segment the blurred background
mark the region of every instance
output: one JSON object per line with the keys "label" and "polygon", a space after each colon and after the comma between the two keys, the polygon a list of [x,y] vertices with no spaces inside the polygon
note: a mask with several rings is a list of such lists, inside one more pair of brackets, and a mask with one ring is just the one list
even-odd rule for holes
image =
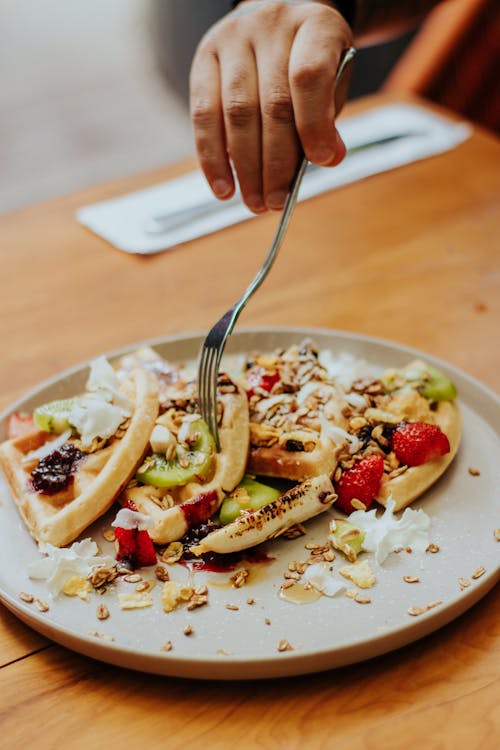
{"label": "blurred background", "polygon": [[[18,0],[0,0],[0,213],[89,186],[180,160],[194,153],[187,107],[188,68],[197,42],[205,30],[231,7],[228,0]],[[359,51],[351,86],[351,99],[384,88],[395,91],[416,91],[495,130],[500,128],[499,66],[500,4],[497,0],[449,0],[441,4],[421,28],[388,43]]]}

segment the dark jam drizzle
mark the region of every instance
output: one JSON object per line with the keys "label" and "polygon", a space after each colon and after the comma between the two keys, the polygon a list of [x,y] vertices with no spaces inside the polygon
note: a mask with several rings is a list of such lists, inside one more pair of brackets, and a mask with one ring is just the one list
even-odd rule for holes
{"label": "dark jam drizzle", "polygon": [[32,472],[31,477],[32,485],[35,491],[45,494],[51,495],[61,491],[67,488],[71,480],[78,463],[86,454],[70,443],[65,443],[62,446],[40,460],[37,466]]}
{"label": "dark jam drizzle", "polygon": [[229,572],[234,570],[244,562],[253,563],[268,563],[276,559],[268,555],[262,546],[253,548],[236,553],[226,554],[211,552],[197,556],[191,551],[191,547],[199,543],[207,534],[220,528],[219,524],[209,520],[191,529],[182,539],[183,547],[183,553],[180,563],[194,570],[203,570],[213,572]]}
{"label": "dark jam drizzle", "polygon": [[189,529],[198,527],[210,518],[217,509],[218,503],[218,494],[216,490],[201,493],[192,499],[185,502],[180,505],[181,510],[185,518],[186,523]]}

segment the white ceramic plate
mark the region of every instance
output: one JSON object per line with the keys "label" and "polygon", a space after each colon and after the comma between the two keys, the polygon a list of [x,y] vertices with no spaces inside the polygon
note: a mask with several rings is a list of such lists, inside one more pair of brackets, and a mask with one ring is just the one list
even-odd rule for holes
{"label": "white ceramic plate", "polygon": [[[500,401],[495,395],[467,375],[423,353],[381,340],[320,329],[254,329],[240,331],[232,335],[228,349],[232,353],[274,349],[311,337],[319,347],[354,354],[377,368],[400,367],[418,355],[442,369],[457,385],[465,430],[459,453],[447,472],[414,507],[423,507],[432,520],[431,540],[441,548],[438,554],[393,553],[380,569],[372,562],[378,583],[368,591],[372,603],[360,604],[342,594],[300,605],[281,600],[278,593],[288,561],[308,559],[305,542],[325,543],[329,518],[326,514],[307,523],[307,535],[293,541],[282,540],[266,546],[274,562],[256,566],[247,585],[237,590],[228,583],[230,574],[195,572],[195,583],[210,583],[209,605],[190,612],[183,608],[167,614],[160,609],[160,584],[153,589],[154,606],[143,610],[121,611],[115,593],[92,594],[89,602],[63,596],[51,601],[45,582],[28,579],[27,565],[40,557],[37,547],[25,529],[10,498],[6,483],[0,478],[0,600],[29,626],[68,648],[103,661],[138,670],[187,678],[220,679],[266,678],[318,671],[360,661],[391,651],[431,633],[466,611],[492,588],[499,579],[500,543],[494,539],[494,529],[500,527],[499,478]],[[0,426],[0,439],[5,437],[5,419],[11,411],[29,410],[41,402],[75,393],[85,385],[88,369],[85,364],[38,388],[4,414]],[[196,357],[201,337],[192,335],[151,342],[169,360],[185,361]],[[114,552],[101,534],[114,516],[114,511],[88,531],[104,551]],[[21,590],[48,601],[51,609],[43,613],[18,598]],[[406,612],[410,606],[424,606],[437,600],[442,603],[416,618]],[[95,611],[100,603],[107,603],[112,616],[99,622]],[[189,572],[177,564],[170,577],[185,580]],[[285,638],[295,650],[278,652],[278,644]],[[403,575],[417,575],[421,582],[410,584],[403,582]],[[458,578],[467,578],[471,585],[462,590]],[[478,579],[470,577],[479,567],[486,570]],[[169,653],[161,650],[167,640],[174,646]],[[194,632],[187,637],[182,630],[190,624]],[[479,477],[469,474],[469,466],[479,469]],[[121,587],[132,591],[134,584],[120,583]],[[155,577],[145,569],[145,578]],[[339,554],[333,570],[340,566]],[[88,634],[96,630],[102,637]]]}

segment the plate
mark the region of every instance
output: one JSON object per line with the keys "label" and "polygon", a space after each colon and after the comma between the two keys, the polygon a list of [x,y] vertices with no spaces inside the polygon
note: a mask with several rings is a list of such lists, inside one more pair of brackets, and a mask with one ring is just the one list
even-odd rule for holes
{"label": "plate", "polygon": [[[308,559],[307,543],[325,544],[329,517],[327,513],[307,523],[307,535],[294,540],[281,540],[265,545],[270,562],[252,564],[247,585],[234,589],[229,580],[231,573],[193,572],[178,564],[171,568],[171,578],[209,585],[209,605],[190,611],[183,607],[166,615],[160,605],[161,584],[152,589],[153,607],[127,611],[119,609],[116,595],[110,591],[103,596],[92,593],[89,602],[63,595],[51,600],[44,581],[30,580],[27,574],[27,565],[40,557],[37,547],[24,527],[11,500],[5,481],[0,478],[0,600],[20,619],[55,642],[83,654],[122,667],[164,675],[203,679],[252,679],[296,675],[338,667],[374,657],[403,646],[433,632],[469,609],[494,586],[500,577],[500,545],[494,536],[494,529],[500,527],[499,486],[500,400],[489,390],[464,373],[424,353],[382,340],[324,329],[256,328],[236,331],[229,341],[227,354],[285,347],[311,337],[319,347],[353,354],[378,369],[403,366],[417,356],[442,369],[457,385],[465,430],[459,453],[444,476],[413,507],[423,507],[431,519],[431,540],[440,550],[436,554],[405,551],[391,555],[381,567],[370,561],[378,582],[366,592],[371,601],[364,604],[342,594],[301,605],[280,599],[279,592],[289,561]],[[0,419],[0,438],[5,439],[7,417],[13,411],[33,409],[38,403],[72,394],[83,388],[89,371],[86,363],[46,383],[12,406]],[[195,360],[202,338],[194,334],[147,342],[168,359],[175,361]],[[112,511],[82,536],[95,538],[103,552],[113,553],[112,546],[102,537],[114,515]],[[27,592],[49,603],[46,613],[19,599],[19,592]],[[109,607],[111,617],[101,622],[96,615],[97,607],[104,602]],[[432,604],[436,605],[415,617],[407,610]],[[402,577],[415,575],[420,582],[409,584]],[[120,586],[132,591],[135,585],[121,581]],[[173,644],[170,651],[161,650],[168,640]],[[146,578],[154,578],[153,572],[141,571]],[[478,468],[479,474],[471,475],[470,467]],[[460,585],[459,579],[467,579],[468,586]],[[188,625],[193,629],[188,636],[184,631]],[[110,353],[110,359],[125,352]],[[286,641],[292,650],[282,650]]]}

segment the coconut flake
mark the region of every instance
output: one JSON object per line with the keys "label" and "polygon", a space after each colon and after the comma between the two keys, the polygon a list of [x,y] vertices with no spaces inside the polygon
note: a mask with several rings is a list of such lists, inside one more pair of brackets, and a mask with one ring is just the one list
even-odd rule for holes
{"label": "coconut flake", "polygon": [[313,563],[307,567],[302,576],[302,581],[309,583],[314,588],[325,596],[332,597],[341,591],[345,589],[345,585],[333,576],[330,567],[327,563]]}
{"label": "coconut flake", "polygon": [[68,420],[76,429],[80,435],[83,445],[89,445],[96,438],[107,439],[114,435],[119,426],[129,414],[119,406],[108,402],[101,394],[87,394],[76,400],[68,416]]}
{"label": "coconut flake", "polygon": [[144,530],[150,528],[154,525],[153,521],[150,516],[141,513],[127,508],[122,508],[117,514],[114,520],[111,524],[112,527],[118,527],[131,530],[131,529]]}
{"label": "coconut flake", "polygon": [[349,452],[352,455],[362,448],[363,444],[362,442],[357,436],[350,433],[338,426],[334,425],[325,418],[320,412],[319,417],[322,432],[333,441],[336,446],[347,443]]}
{"label": "coconut flake", "polygon": [[362,544],[363,549],[374,553],[376,562],[381,565],[390,553],[399,548],[411,547],[415,552],[424,552],[429,543],[430,517],[421,509],[415,510],[407,507],[399,520],[394,515],[395,502],[389,495],[385,511],[381,516],[377,517],[377,510],[367,511],[356,511],[350,514],[349,521],[364,532],[365,536]]}
{"label": "coconut flake", "polygon": [[374,377],[374,374],[366,361],[355,357],[352,354],[345,352],[335,355],[329,350],[322,350],[319,354],[319,362],[327,371],[330,378],[337,380],[346,390],[350,389],[354,381],[361,378]]}
{"label": "coconut flake", "polygon": [[126,416],[130,416],[130,401],[120,390],[120,381],[116,372],[104,356],[100,356],[91,362],[89,378],[86,386],[88,391],[97,393],[107,401],[111,402],[120,407],[126,412]]}
{"label": "coconut flake", "polygon": [[97,545],[92,539],[88,538],[79,542],[75,542],[69,547],[58,548],[48,543],[44,543],[39,546],[39,550],[46,556],[28,565],[28,576],[33,579],[45,579],[52,594],[56,595],[60,593],[68,579],[76,575],[85,578],[96,565],[114,565],[114,560],[110,556],[98,556],[99,549]]}

